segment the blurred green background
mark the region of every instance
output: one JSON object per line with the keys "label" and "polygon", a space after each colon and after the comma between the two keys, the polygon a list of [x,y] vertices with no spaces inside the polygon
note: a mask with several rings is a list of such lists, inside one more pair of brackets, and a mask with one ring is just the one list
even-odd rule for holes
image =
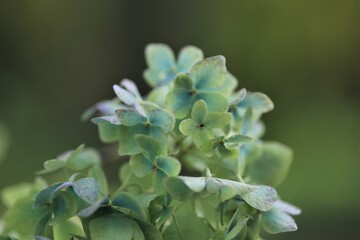
{"label": "blurred green background", "polygon": [[275,103],[275,110],[264,117],[267,128],[265,139],[281,141],[292,147],[295,153],[295,160],[289,176],[278,190],[283,198],[301,207],[304,213],[296,218],[299,226],[299,232],[277,235],[278,239],[354,239],[359,236],[359,97],[359,2],[355,0],[341,1],[335,0],[205,1],[0,1],[0,121],[6,125],[11,138],[10,148],[0,167],[0,188],[21,181],[32,181],[34,171],[41,169],[43,161],[54,157],[65,150],[75,148],[81,143],[100,148],[104,145],[97,138],[96,125],[80,122],[80,115],[86,108],[100,100],[113,98],[112,85],[124,78],[134,79],[139,85],[142,93],[146,94],[148,90],[142,79],[142,72],[145,67],[143,52],[145,45],[152,42],[163,42],[168,44],[176,51],[188,44],[200,47],[207,56],[222,54],[227,58],[228,69],[239,79],[239,86],[268,94]]}

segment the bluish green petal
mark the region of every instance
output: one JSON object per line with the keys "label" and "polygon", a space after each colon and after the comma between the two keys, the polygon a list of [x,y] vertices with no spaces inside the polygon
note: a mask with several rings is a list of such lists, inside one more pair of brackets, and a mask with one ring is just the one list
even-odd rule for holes
{"label": "bluish green petal", "polygon": [[186,46],[180,50],[178,58],[178,62],[177,67],[178,65],[178,70],[182,72],[189,72],[193,65],[202,60],[203,58],[203,52],[199,48],[192,46]]}
{"label": "bluish green petal", "polygon": [[191,116],[194,121],[200,124],[204,123],[207,115],[208,113],[207,105],[205,101],[201,99],[195,103],[191,112]]}
{"label": "bluish green petal", "polygon": [[284,232],[288,232],[295,231],[297,230],[297,226],[293,218],[289,215],[276,208],[273,208],[269,211],[265,212],[262,214],[263,218],[263,224],[265,231],[266,231],[273,234]]}
{"label": "bluish green petal", "polygon": [[166,151],[164,151],[164,147],[160,145],[160,144],[157,139],[154,138],[149,136],[143,135],[136,135],[135,138],[138,145],[143,151],[145,151],[149,159],[152,161],[154,160],[156,156],[165,155],[166,153]]}
{"label": "bluish green petal", "polygon": [[150,131],[150,129],[146,128],[146,126],[142,124],[140,124],[133,126],[129,127],[124,125],[118,126],[118,130],[119,150],[119,154],[120,156],[125,155],[133,155],[141,152],[142,150],[138,145],[136,141],[134,136],[138,134],[141,134],[148,135]]}
{"label": "bluish green petal", "polygon": [[117,141],[118,137],[118,130],[119,126],[108,123],[99,123],[98,126],[99,136],[101,141],[105,143],[113,143]]}
{"label": "bluish green petal", "polygon": [[146,69],[143,74],[143,76],[147,83],[152,87],[153,87],[157,86],[159,82],[163,81],[166,77],[166,74],[165,74],[161,71],[154,69]]}
{"label": "bluish green petal", "polygon": [[145,59],[148,66],[153,69],[164,71],[168,70],[174,67],[175,65],[175,59],[174,54],[170,47],[168,45],[162,44],[156,43],[158,44],[148,44],[145,49]]}
{"label": "bluish green petal", "polygon": [[117,110],[116,113],[121,123],[126,126],[133,126],[141,123],[145,123],[149,120],[146,117],[140,114],[136,111],[132,109],[119,109],[121,110]]}
{"label": "bluish green petal", "polygon": [[64,191],[60,191],[53,201],[53,212],[54,216],[52,220],[48,224],[53,226],[56,225],[60,222],[64,221],[72,217],[76,214],[77,210],[77,206],[76,201],[69,193]]}
{"label": "bluish green petal", "polygon": [[141,154],[137,154],[131,157],[130,161],[130,165],[133,171],[137,177],[143,177],[147,175],[152,172],[153,165],[152,160],[143,153],[139,153]]}
{"label": "bluish green petal", "polygon": [[273,110],[274,106],[274,105],[270,98],[266,95],[262,93],[258,92],[248,92],[245,98],[242,101],[241,100],[237,106],[241,108],[251,108],[261,113],[265,113],[270,111]]}
{"label": "bluish green petal", "polygon": [[164,133],[170,132],[174,127],[175,123],[175,119],[174,115],[170,112],[164,109],[158,108],[156,108],[149,112],[149,122],[153,125],[151,126],[156,126],[160,128],[164,131]]}
{"label": "bluish green petal", "polygon": [[100,186],[97,180],[93,178],[81,178],[73,183],[73,189],[78,196],[79,197],[83,200],[90,204],[95,204],[100,194]]}
{"label": "bluish green petal", "polygon": [[166,147],[167,149],[166,140],[166,136],[161,128],[157,127],[158,126],[155,126],[151,127],[149,131],[150,131],[149,136],[150,136],[157,140],[162,147],[163,147],[163,150],[166,154]]}
{"label": "bluish green petal", "polygon": [[232,116],[232,114],[227,112],[212,112],[208,114],[206,119],[205,124],[208,128],[214,129],[221,128],[225,127],[228,123],[230,123]]}
{"label": "bluish green petal", "polygon": [[121,123],[117,116],[105,116],[101,117],[97,117],[90,120],[98,126],[99,136],[101,141],[105,143],[111,143],[115,142],[118,138],[118,125],[121,125]]}
{"label": "bluish green petal", "polygon": [[157,157],[156,162],[157,167],[167,174],[169,176],[176,176],[180,173],[181,167],[181,165],[179,161],[175,158],[167,156],[168,157]]}
{"label": "bluish green petal", "polygon": [[203,128],[197,128],[193,135],[194,144],[199,148],[208,141],[214,137],[214,136],[213,132],[205,127]]}
{"label": "bluish green petal", "polygon": [[195,131],[198,127],[198,123],[196,122],[192,119],[186,119],[182,121],[179,126],[179,131],[180,129],[181,133],[185,135],[185,136],[189,136],[195,133]]}
{"label": "bluish green petal", "polygon": [[227,70],[226,72],[225,59],[223,56],[216,56],[207,58],[195,64],[191,70],[190,74],[190,78],[194,81],[196,89],[201,90],[213,89],[213,88],[221,86],[224,82],[226,78]]}
{"label": "bluish green petal", "polygon": [[176,92],[172,91],[167,95],[166,99],[166,103],[171,112],[174,114],[177,119],[182,119],[186,117],[189,113],[191,108],[196,100],[195,97],[190,95],[189,92],[182,91],[181,93],[180,91]]}
{"label": "bluish green petal", "polygon": [[197,94],[196,95],[196,100],[202,99],[206,102],[208,109],[209,112],[223,112],[227,111],[228,107],[228,102],[227,100],[222,94],[213,92],[201,92]]}
{"label": "bluish green petal", "polygon": [[129,210],[133,213],[137,215],[137,217],[139,217],[143,219],[146,219],[146,215],[145,210],[140,204],[138,200],[137,202],[137,198],[129,193],[123,192],[117,194],[113,197],[111,201],[111,205],[117,208],[125,208]]}
{"label": "bluish green petal", "polygon": [[191,79],[188,75],[183,73],[179,73],[176,77],[175,81],[174,82],[174,91],[177,92],[175,91],[187,90],[191,91],[193,88],[193,83]]}

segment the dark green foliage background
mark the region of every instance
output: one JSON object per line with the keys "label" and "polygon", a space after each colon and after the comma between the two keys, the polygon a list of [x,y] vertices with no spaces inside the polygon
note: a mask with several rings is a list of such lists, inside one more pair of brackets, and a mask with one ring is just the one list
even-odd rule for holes
{"label": "dark green foliage background", "polygon": [[[0,188],[21,181],[32,181],[34,171],[41,169],[43,161],[54,157],[65,150],[75,148],[81,143],[101,148],[102,144],[98,141],[96,126],[89,122],[83,123],[79,121],[82,111],[100,100],[114,97],[111,86],[126,77],[136,81],[144,95],[148,90],[142,79],[142,72],[145,67],[143,51],[146,44],[152,42],[165,42],[177,51],[184,45],[192,44],[202,49],[206,57],[221,54],[227,58],[228,69],[239,79],[239,86],[266,93],[275,103],[275,111],[264,116],[267,129],[265,139],[283,142],[294,149],[295,159],[290,175],[278,190],[282,197],[303,209],[303,214],[296,218],[299,228],[298,232],[276,235],[276,239],[351,239],[358,235],[357,222],[359,218],[359,86],[356,82],[359,77],[359,5],[355,0],[286,1],[282,0],[264,1],[130,1],[0,1],[0,120],[7,125],[11,134],[11,146],[5,161],[0,165]],[[115,163],[108,163],[106,168],[110,172]]]}

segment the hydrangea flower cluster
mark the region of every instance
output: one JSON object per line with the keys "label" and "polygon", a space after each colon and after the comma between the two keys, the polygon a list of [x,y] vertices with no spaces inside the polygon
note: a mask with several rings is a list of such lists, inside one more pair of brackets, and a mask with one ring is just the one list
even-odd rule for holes
{"label": "hydrangea flower cluster", "polygon": [[171,240],[232,239],[259,240],[263,231],[272,234],[297,230],[297,226],[292,216],[300,214],[300,209],[282,200],[275,189],[285,178],[292,162],[292,150],[281,143],[260,140],[266,130],[260,116],[274,108],[272,101],[263,93],[248,91],[244,88],[237,90],[237,79],[226,69],[226,62],[223,56],[204,58],[201,50],[192,46],[183,47],[176,60],[172,50],[165,44],[149,44],[144,51],[148,67],[144,72],[144,79],[153,88],[148,95],[142,97],[134,81],[126,79],[113,86],[116,98],[98,103],[84,113],[83,119],[90,119],[98,127],[100,138],[104,143],[116,143],[119,155],[126,160],[119,170],[120,187],[108,182],[102,167],[101,156],[97,150],[82,146],[45,162],[34,183],[8,187],[2,191],[2,200],[8,209],[5,215],[2,232],[7,236],[0,239],[68,239]]}

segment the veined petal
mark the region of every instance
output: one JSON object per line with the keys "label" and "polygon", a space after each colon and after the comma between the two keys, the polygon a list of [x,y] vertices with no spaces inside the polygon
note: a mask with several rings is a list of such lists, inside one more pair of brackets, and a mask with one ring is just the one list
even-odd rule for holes
{"label": "veined petal", "polygon": [[190,78],[194,81],[196,89],[203,90],[207,89],[221,86],[224,82],[226,78],[227,73],[225,63],[225,58],[222,56],[215,56],[213,57],[207,58],[195,64],[191,70],[190,74]]}

